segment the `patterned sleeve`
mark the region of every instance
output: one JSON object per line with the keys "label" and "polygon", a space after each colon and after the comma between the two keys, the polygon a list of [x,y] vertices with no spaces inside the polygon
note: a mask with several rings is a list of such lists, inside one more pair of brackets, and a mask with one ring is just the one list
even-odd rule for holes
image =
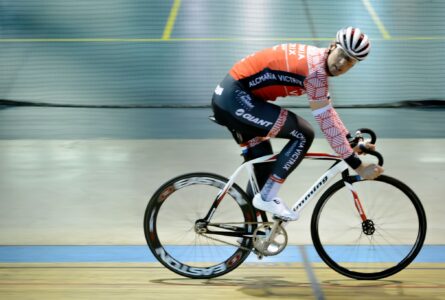
{"label": "patterned sleeve", "polygon": [[348,132],[340,118],[335,110],[331,105],[327,106],[312,112],[322,131],[329,143],[333,150],[346,161],[351,168],[355,169],[361,165],[361,161],[351,147],[347,138]]}
{"label": "patterned sleeve", "polygon": [[[333,150],[340,156],[354,169],[355,169],[362,163],[351,147],[347,138],[348,132],[334,108],[330,104],[327,106],[312,112],[322,131]],[[330,101],[330,97],[328,91],[328,86],[326,74],[320,71],[317,71],[307,77],[305,82],[307,95],[308,95],[309,101]]]}
{"label": "patterned sleeve", "polygon": [[313,114],[321,129],[328,141],[334,151],[343,158],[349,157],[353,152],[352,148],[350,146],[346,136],[347,136],[348,132],[338,115],[334,108],[330,105],[329,105],[320,109],[313,111]]}
{"label": "patterned sleeve", "polygon": [[328,82],[326,73],[320,71],[316,71],[308,75],[304,82],[305,87],[307,95],[310,101],[320,101],[329,100],[330,96],[328,90]]}

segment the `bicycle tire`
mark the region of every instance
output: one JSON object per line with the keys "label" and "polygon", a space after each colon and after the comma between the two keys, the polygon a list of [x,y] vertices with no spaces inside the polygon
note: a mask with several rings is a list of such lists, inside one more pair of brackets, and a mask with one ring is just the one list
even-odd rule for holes
{"label": "bicycle tire", "polygon": [[[362,280],[372,280],[381,279],[393,275],[407,267],[416,258],[422,247],[425,239],[427,227],[426,214],[418,197],[407,185],[392,177],[382,175],[374,180],[362,180],[357,176],[348,176],[348,182],[373,195],[381,191],[385,195],[383,200],[374,196],[361,200],[369,220],[374,218],[375,226],[375,232],[369,231],[365,232],[362,221],[355,207],[357,223],[347,221],[348,209],[339,207],[344,203],[353,202],[352,197],[343,196],[342,189],[351,195],[350,191],[346,188],[343,180],[336,182],[321,196],[314,209],[311,221],[311,233],[314,246],[321,259],[330,267],[337,272],[351,278]],[[407,226],[412,226],[416,229],[411,229],[394,227],[393,223],[382,221],[387,215],[392,222],[397,216],[409,218],[411,222],[401,223]],[[330,212],[330,208],[342,210],[346,213],[339,213],[336,220],[331,223],[320,221],[336,215]],[[394,197],[389,200],[390,194],[404,199],[403,213],[391,210],[392,207],[400,206],[399,200]],[[351,237],[357,237],[356,227],[360,227],[361,232],[354,245],[344,243]],[[342,234],[335,235],[335,227],[348,229]],[[331,235],[337,244],[329,244],[328,240]],[[332,215],[326,217],[323,213]],[[325,228],[327,233],[321,233]],[[406,235],[406,241],[402,240]],[[399,259],[395,256],[403,256]],[[395,214],[389,216],[390,212]],[[394,241],[394,245],[389,244]],[[369,245],[364,244],[369,241]],[[357,254],[357,258],[352,257]],[[387,254],[387,258],[382,257]]]}
{"label": "bicycle tire", "polygon": [[[195,226],[197,220],[205,217],[217,195],[227,182],[227,178],[211,173],[189,173],[174,178],[165,183],[154,193],[147,206],[144,217],[144,230],[147,243],[151,251],[158,261],[170,270],[180,275],[196,279],[203,279],[212,278],[223,275],[237,268],[250,254],[252,247],[252,235],[256,227],[256,224],[241,225],[250,237],[225,237],[217,236],[216,238],[232,239],[238,247],[231,245],[225,246],[206,238],[195,231],[195,237],[189,228],[180,225]],[[228,222],[256,222],[256,213],[245,193],[238,185],[233,184],[221,202],[213,215],[212,220],[219,218]],[[176,245],[165,236],[180,231],[177,235],[180,241]],[[208,255],[213,251],[219,253],[211,253],[215,256],[221,256],[222,262],[215,263],[204,261],[214,259]],[[227,214],[233,215],[236,220],[224,219],[224,209],[231,208]],[[203,194],[201,203],[195,205],[194,203],[201,194]],[[179,247],[190,254],[186,255],[179,250],[174,251],[174,247]],[[193,239],[188,246],[184,244],[185,239]],[[170,214],[175,214],[174,220],[168,221]],[[195,213],[203,208],[200,216]],[[201,242],[208,243],[205,245],[196,245]],[[161,215],[166,221],[160,220]],[[210,189],[212,194],[206,194]],[[183,236],[180,235],[183,230]]]}

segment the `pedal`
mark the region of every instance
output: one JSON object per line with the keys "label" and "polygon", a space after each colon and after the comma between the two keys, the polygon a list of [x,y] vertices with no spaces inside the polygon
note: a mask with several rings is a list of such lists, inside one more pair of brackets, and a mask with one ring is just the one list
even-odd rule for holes
{"label": "pedal", "polygon": [[285,222],[290,221],[285,218],[275,215],[273,215],[272,218],[274,221],[278,221]]}
{"label": "pedal", "polygon": [[253,251],[255,255],[256,255],[258,260],[262,260],[264,257],[264,255],[260,253],[255,249]]}
{"label": "pedal", "polygon": [[299,216],[298,212],[296,212],[297,214],[297,219],[291,219],[280,216],[274,215],[272,217],[273,220],[278,221],[286,222],[290,222],[298,220],[300,216]]}

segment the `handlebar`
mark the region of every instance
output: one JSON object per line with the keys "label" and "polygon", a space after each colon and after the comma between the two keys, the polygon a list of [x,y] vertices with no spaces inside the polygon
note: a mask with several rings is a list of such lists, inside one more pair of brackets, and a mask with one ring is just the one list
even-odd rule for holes
{"label": "handlebar", "polygon": [[364,141],[363,134],[367,134],[370,135],[372,144],[375,144],[377,139],[375,132],[368,128],[361,128],[357,130],[355,134],[354,141],[359,144],[359,147],[362,152],[369,154],[376,157],[378,160],[378,164],[379,166],[383,166],[384,161],[383,157],[379,152],[366,148]]}

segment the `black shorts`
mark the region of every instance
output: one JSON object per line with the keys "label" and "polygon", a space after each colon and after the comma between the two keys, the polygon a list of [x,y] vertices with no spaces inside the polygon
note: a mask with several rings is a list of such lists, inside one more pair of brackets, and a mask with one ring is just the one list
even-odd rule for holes
{"label": "black shorts", "polygon": [[257,99],[239,82],[235,80],[228,74],[216,89],[212,99],[212,106],[216,120],[220,123],[225,125],[232,131],[238,133],[234,137],[239,144],[244,144],[257,137],[296,139],[301,138],[302,134],[307,139],[313,139],[314,132],[310,124],[304,119],[298,116],[292,112],[284,109],[279,106],[263,100]]}

